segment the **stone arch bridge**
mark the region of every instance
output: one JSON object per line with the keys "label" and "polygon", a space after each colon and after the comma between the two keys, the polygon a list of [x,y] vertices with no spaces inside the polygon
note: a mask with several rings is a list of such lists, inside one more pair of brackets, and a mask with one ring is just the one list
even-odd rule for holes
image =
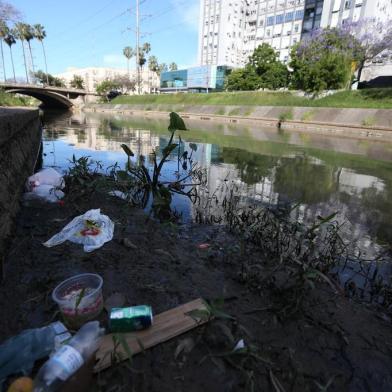
{"label": "stone arch bridge", "polygon": [[45,86],[24,84],[0,83],[0,88],[9,93],[16,93],[30,96],[40,100],[45,108],[69,109],[74,106],[78,106],[87,102],[87,100],[91,101],[96,99],[97,95],[96,93],[92,93],[84,90],[49,86]]}

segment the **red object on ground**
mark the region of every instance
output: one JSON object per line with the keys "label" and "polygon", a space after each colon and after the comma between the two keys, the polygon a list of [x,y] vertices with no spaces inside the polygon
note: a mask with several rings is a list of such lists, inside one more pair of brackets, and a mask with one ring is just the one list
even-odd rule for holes
{"label": "red object on ground", "polygon": [[100,230],[97,228],[86,228],[80,232],[82,236],[85,236],[90,235],[95,236],[99,234],[100,234]]}
{"label": "red object on ground", "polygon": [[60,206],[64,206],[65,204],[66,203],[62,200],[59,200],[58,203]]}
{"label": "red object on ground", "polygon": [[203,244],[199,244],[198,247],[200,249],[206,249],[210,247],[210,244],[206,243],[201,243]]}

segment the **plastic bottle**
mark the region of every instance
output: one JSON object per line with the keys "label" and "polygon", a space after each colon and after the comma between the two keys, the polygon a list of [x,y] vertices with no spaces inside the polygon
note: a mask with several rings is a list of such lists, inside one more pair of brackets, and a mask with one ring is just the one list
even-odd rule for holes
{"label": "plastic bottle", "polygon": [[64,384],[66,380],[70,378],[94,353],[97,350],[100,338],[103,334],[104,330],[100,328],[98,321],[91,321],[82,326],[80,330],[76,334],[69,342],[61,347],[42,367],[38,373],[34,381],[34,392],[49,392],[56,391]]}
{"label": "plastic bottle", "polygon": [[0,346],[0,391],[1,389],[1,383],[10,375],[20,373],[29,374],[33,367],[35,361],[46,357],[62,343],[67,339],[71,337],[66,328],[61,322],[55,322],[45,327],[26,330],[20,334],[9,339]]}

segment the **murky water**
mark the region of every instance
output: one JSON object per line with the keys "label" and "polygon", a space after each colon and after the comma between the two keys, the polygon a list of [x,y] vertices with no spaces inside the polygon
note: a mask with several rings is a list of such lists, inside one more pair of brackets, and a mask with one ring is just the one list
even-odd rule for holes
{"label": "murky water", "polygon": [[[282,203],[299,203],[299,207],[295,209],[293,218],[310,222],[318,215],[325,216],[338,211],[340,220],[346,222],[347,237],[370,256],[379,251],[381,245],[389,249],[392,242],[392,143],[332,137],[299,132],[286,131],[280,132],[275,129],[211,123],[206,121],[186,121],[190,131],[180,133],[186,150],[190,143],[197,144],[197,149],[193,154],[194,161],[207,168],[209,194],[213,193],[223,181],[229,180],[240,186],[242,197],[246,200],[254,200],[271,205]],[[122,142],[129,145],[136,155],[148,156],[152,151],[165,146],[169,137],[167,122],[155,119],[81,113],[72,115],[47,115],[44,137],[44,165],[66,170],[72,157],[88,156],[103,163],[107,167],[117,162],[122,167],[127,160],[121,146]],[[185,221],[194,219],[195,207],[187,198],[176,196],[173,202],[176,209],[182,213]],[[173,157],[164,174],[170,177],[177,169],[177,160]]]}

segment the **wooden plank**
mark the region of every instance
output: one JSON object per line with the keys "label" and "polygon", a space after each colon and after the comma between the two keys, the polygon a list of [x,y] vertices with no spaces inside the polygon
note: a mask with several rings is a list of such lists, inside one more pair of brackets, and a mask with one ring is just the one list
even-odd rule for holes
{"label": "wooden plank", "polygon": [[[202,310],[206,309],[205,305],[200,298],[175,308],[162,313],[154,317],[153,326],[150,328],[142,331],[127,333],[122,333],[133,355],[141,352],[143,347],[147,349],[169,340],[194,328],[206,322],[201,320],[197,322],[185,313],[197,310]],[[113,340],[113,334],[108,334],[102,338],[99,349],[96,354],[96,358],[98,361],[95,366],[94,372],[99,372],[111,366],[111,355],[114,349]],[[117,353],[121,353],[121,358],[125,360],[128,357],[121,344],[117,348]]]}

